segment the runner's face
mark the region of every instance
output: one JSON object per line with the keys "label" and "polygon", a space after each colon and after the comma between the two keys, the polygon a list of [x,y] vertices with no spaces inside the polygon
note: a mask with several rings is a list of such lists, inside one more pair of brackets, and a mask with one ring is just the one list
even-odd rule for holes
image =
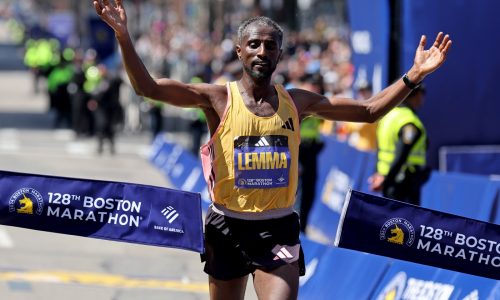
{"label": "runner's face", "polygon": [[270,78],[278,63],[282,53],[279,36],[275,29],[269,26],[258,24],[251,24],[246,30],[242,38],[241,45],[237,45],[236,49],[239,57],[242,62],[245,72],[253,78],[258,80]]}

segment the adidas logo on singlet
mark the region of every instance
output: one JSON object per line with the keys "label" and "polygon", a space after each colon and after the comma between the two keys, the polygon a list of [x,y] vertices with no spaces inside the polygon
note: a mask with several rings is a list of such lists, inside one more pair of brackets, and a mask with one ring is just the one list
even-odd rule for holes
{"label": "adidas logo on singlet", "polygon": [[288,120],[283,123],[282,128],[284,129],[288,129],[292,131],[294,131],[294,126],[292,118],[289,118]]}
{"label": "adidas logo on singlet", "polygon": [[270,146],[268,141],[267,141],[265,137],[261,137],[257,143],[256,142],[256,146]]}

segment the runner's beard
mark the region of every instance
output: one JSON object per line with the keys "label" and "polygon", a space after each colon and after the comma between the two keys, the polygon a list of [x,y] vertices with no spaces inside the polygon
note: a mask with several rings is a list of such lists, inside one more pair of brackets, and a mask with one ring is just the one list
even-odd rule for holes
{"label": "runner's beard", "polygon": [[247,74],[249,74],[253,79],[258,80],[268,79],[271,78],[271,77],[274,72],[276,68],[276,65],[269,65],[271,66],[267,69],[263,71],[257,71],[255,70],[251,67],[245,66],[244,68]]}

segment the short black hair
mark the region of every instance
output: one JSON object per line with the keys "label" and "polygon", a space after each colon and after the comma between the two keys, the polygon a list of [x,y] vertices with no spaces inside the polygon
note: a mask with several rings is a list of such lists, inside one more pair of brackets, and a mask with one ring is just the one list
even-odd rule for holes
{"label": "short black hair", "polygon": [[279,43],[280,47],[282,46],[283,42],[284,31],[283,30],[275,21],[267,17],[263,16],[257,16],[259,17],[254,17],[249,19],[245,21],[239,26],[237,34],[238,42],[240,45],[242,40],[245,33],[245,32],[249,26],[255,23],[272,27],[277,33],[279,38]]}

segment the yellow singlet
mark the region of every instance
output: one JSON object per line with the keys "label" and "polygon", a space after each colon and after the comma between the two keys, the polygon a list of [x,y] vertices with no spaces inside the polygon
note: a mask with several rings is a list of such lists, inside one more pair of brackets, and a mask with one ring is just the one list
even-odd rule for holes
{"label": "yellow singlet", "polygon": [[267,117],[259,117],[248,110],[244,103],[236,83],[231,81],[228,85],[228,104],[219,126],[209,142],[201,148],[201,154],[204,173],[214,207],[225,212],[228,216],[232,214],[239,218],[241,213],[252,219],[259,214],[268,217],[277,217],[292,211],[297,187],[298,157],[298,151],[300,140],[300,130],[297,110],[288,92],[280,85],[275,85],[279,100],[279,106],[277,111],[274,115]]}

